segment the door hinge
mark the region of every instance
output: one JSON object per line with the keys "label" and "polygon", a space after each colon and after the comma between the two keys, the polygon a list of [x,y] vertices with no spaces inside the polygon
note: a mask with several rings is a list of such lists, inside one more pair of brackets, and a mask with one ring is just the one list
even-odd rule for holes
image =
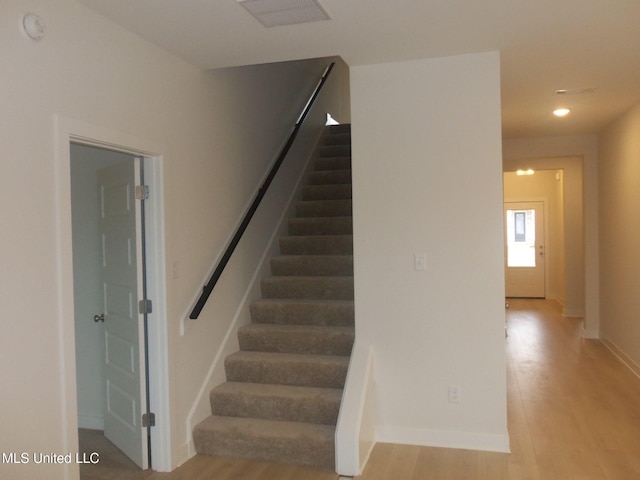
{"label": "door hinge", "polygon": [[145,185],[137,185],[135,188],[135,196],[137,200],[145,200],[149,199],[149,186]]}
{"label": "door hinge", "polygon": [[152,427],[156,426],[155,414],[153,413],[146,413],[142,415],[142,427]]}
{"label": "door hinge", "polygon": [[139,300],[139,313],[142,314],[148,314],[152,313],[152,301],[147,299],[143,300]]}

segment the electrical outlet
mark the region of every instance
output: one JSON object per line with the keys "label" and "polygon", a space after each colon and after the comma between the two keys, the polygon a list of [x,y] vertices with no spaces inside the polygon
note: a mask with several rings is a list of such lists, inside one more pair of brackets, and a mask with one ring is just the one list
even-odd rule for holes
{"label": "electrical outlet", "polygon": [[449,403],[461,403],[461,387],[458,385],[449,385],[448,390],[448,399]]}

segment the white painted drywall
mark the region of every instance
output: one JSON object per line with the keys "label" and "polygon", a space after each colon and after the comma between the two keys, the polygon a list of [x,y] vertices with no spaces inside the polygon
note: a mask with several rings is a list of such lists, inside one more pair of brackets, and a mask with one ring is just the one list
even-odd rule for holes
{"label": "white painted drywall", "polygon": [[640,298],[638,291],[640,268],[640,258],[638,247],[640,243],[640,224],[637,220],[640,199],[640,104],[636,106],[606,129],[599,137],[599,153],[600,235],[601,332],[602,338],[640,375]]}
{"label": "white painted drywall", "polygon": [[[499,66],[498,53],[489,53],[357,67],[351,69],[351,99],[353,156],[354,250],[356,329],[359,340],[370,343],[374,352],[376,397],[378,408],[377,441],[495,450],[508,450],[504,332],[504,293]],[[462,394],[461,404],[447,403],[448,385],[460,385]],[[426,271],[414,271],[413,253],[426,253]]]}

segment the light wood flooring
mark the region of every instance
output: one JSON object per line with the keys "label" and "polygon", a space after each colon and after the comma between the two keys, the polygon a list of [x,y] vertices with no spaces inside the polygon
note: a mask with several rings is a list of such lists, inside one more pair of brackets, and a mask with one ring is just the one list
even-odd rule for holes
{"label": "light wood flooring", "polygon": [[[581,320],[561,317],[561,307],[554,301],[512,299],[507,314],[508,337],[506,341],[508,386],[508,420],[511,448],[511,454],[385,444],[377,444],[360,480],[626,480],[640,479],[640,380],[615,358],[611,352],[597,340],[586,340],[581,337]],[[271,480],[335,480],[338,475],[329,471],[224,458],[210,458],[197,456],[172,473],[137,472],[146,480]],[[127,475],[107,478],[132,478]]]}
{"label": "light wood flooring", "polygon": [[561,317],[561,307],[554,301],[510,299],[510,307],[507,311],[508,419],[511,453],[507,454],[384,444],[377,445],[360,480],[431,480],[627,480],[640,479],[640,379],[633,374],[599,341],[581,338],[581,320]]}
{"label": "light wood flooring", "polygon": [[145,471],[141,470],[111,443],[106,439],[101,431],[89,430],[79,430],[80,451],[89,455],[94,452],[99,452],[100,462],[94,465],[90,464],[80,465],[80,480],[272,480],[335,480],[339,477],[334,471],[291,465],[285,465],[231,458],[216,458],[204,456],[196,456],[177,469],[170,473],[160,473],[149,470]]}

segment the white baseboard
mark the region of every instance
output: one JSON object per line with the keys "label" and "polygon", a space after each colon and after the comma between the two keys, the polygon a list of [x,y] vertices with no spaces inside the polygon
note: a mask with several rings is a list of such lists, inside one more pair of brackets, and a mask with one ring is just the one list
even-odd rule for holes
{"label": "white baseboard", "polygon": [[379,426],[376,433],[376,441],[379,442],[437,447],[510,453],[509,434],[488,434],[468,432],[422,429],[418,429],[402,427],[389,427]]}
{"label": "white baseboard", "polygon": [[601,338],[601,342],[626,366],[637,376],[640,377],[640,366],[632,359],[619,347],[614,342],[607,338]]}
{"label": "white baseboard", "polygon": [[600,338],[599,331],[598,331],[594,329],[588,329],[583,323],[582,337],[586,339],[594,339],[596,340]]}

